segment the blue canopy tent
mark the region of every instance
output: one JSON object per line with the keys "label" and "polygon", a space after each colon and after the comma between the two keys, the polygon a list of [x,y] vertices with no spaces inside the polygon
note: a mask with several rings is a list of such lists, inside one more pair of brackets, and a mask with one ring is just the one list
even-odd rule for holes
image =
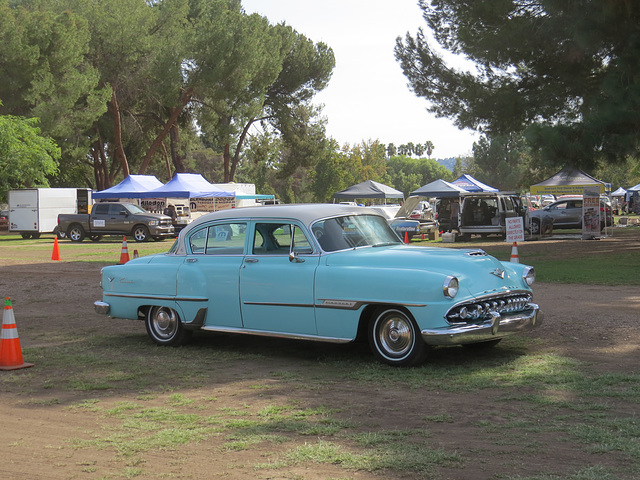
{"label": "blue canopy tent", "polygon": [[463,174],[457,179],[450,183],[463,189],[467,192],[498,192],[499,190],[493,187],[487,185],[477,180],[471,176],[467,174]]}
{"label": "blue canopy tent", "polygon": [[440,198],[459,197],[461,193],[466,193],[466,191],[458,186],[440,179],[423,186],[411,192],[412,196],[416,195],[419,196]]}
{"label": "blue canopy tent", "polygon": [[235,192],[227,191],[221,189],[208,182],[201,174],[183,173],[177,173],[169,182],[154,189],[141,193],[138,198],[189,198],[212,197],[235,197]]}
{"label": "blue canopy tent", "polygon": [[154,175],[128,175],[119,184],[104,190],[92,194],[93,199],[98,199],[135,198],[141,198],[140,195],[144,192],[164,186]]}

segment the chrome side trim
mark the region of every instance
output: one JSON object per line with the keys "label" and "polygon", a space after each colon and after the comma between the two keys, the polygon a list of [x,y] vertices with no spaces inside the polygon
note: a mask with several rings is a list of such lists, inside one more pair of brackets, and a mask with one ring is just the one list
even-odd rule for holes
{"label": "chrome side trim", "polygon": [[527,311],[514,314],[501,315],[496,312],[491,312],[491,319],[479,324],[457,325],[435,329],[425,329],[421,331],[422,338],[428,345],[459,345],[487,341],[508,336],[517,333],[529,330],[543,323],[544,316],[538,305],[531,303]]}
{"label": "chrome side trim", "polygon": [[319,299],[317,300],[322,303],[316,304],[317,308],[345,309],[348,310],[357,310],[366,305],[387,305],[392,304],[397,306],[412,307],[426,307],[428,304],[420,303],[403,303],[391,302],[369,301],[357,301],[333,299]]}
{"label": "chrome side trim", "polygon": [[118,293],[104,292],[104,296],[107,297],[136,298],[143,299],[158,300],[181,301],[206,302],[208,301],[208,298],[202,297],[183,297],[164,295],[150,295],[132,294]]}
{"label": "chrome side trim", "polygon": [[342,344],[352,342],[352,338],[327,337],[307,334],[291,334],[280,332],[260,330],[253,330],[235,327],[202,326],[201,330],[222,333],[245,334],[291,339],[300,340],[308,340]]}
{"label": "chrome side trim", "polygon": [[290,303],[268,302],[243,302],[244,305],[256,305],[267,306],[290,307],[297,307],[308,308],[312,308],[315,306],[312,304],[304,304]]}

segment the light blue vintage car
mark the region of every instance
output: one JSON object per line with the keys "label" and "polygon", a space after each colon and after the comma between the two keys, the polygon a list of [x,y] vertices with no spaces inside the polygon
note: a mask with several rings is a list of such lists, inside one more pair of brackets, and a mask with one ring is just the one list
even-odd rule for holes
{"label": "light blue vintage car", "polygon": [[501,262],[482,251],[405,245],[382,216],[365,207],[324,204],[304,205],[300,204],[241,208],[207,214],[183,229],[169,252],[134,259],[125,264],[105,267],[102,271],[103,299],[94,303],[96,311],[113,317],[144,320],[148,334],[155,343],[162,345],[181,345],[194,330],[253,334],[342,343],[366,337],[374,354],[383,362],[397,366],[416,365],[424,360],[431,346],[446,345],[494,346],[505,336],[531,329],[542,322],[543,314],[532,300],[533,268],[516,263]]}

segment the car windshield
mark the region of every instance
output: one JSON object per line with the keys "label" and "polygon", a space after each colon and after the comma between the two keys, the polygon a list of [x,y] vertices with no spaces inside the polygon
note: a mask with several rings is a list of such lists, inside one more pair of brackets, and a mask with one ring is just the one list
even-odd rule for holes
{"label": "car windshield", "polygon": [[351,215],[322,220],[317,222],[312,226],[312,230],[323,250],[329,252],[364,246],[376,246],[394,244],[402,244],[400,239],[390,227],[385,219],[376,215]]}
{"label": "car windshield", "polygon": [[139,206],[134,204],[125,204],[125,208],[132,214],[137,214],[148,213],[146,210]]}

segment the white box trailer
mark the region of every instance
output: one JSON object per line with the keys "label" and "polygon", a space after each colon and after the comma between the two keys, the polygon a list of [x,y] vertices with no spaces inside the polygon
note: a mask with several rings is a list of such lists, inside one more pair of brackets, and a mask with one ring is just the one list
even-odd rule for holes
{"label": "white box trailer", "polygon": [[91,194],[91,189],[85,188],[29,188],[29,189],[9,190],[9,232],[18,233],[24,238],[39,238],[42,233],[57,233],[57,222],[58,214],[65,213],[89,213],[89,207],[92,203]]}

